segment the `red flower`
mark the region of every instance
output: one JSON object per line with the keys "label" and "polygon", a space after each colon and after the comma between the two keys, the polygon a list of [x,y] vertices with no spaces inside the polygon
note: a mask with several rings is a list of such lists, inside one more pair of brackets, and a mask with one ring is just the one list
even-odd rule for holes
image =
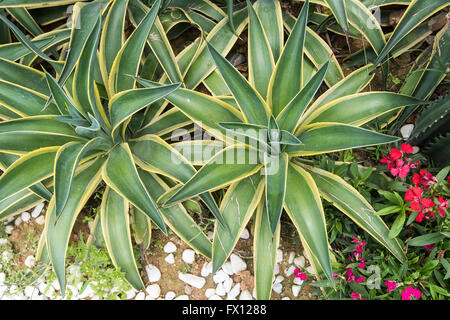
{"label": "red flower", "polygon": [[404,143],[401,146],[402,153],[407,153],[412,154],[414,151],[412,146],[408,144]]}
{"label": "red flower", "polygon": [[431,173],[426,170],[420,170],[420,174],[416,173],[414,175],[412,180],[415,185],[418,186],[420,185],[427,189],[431,187],[431,185],[435,184],[438,182],[436,178]]}
{"label": "red flower", "polygon": [[398,285],[395,281],[387,280],[386,279],[385,285],[387,286],[387,290],[390,291],[391,291],[395,290],[398,286]]}
{"label": "red flower", "polygon": [[362,298],[360,294],[355,291],[353,291],[351,295],[351,299],[354,300],[361,300]]}
{"label": "red flower", "polygon": [[420,299],[422,294],[420,290],[416,289],[415,289],[411,286],[410,286],[401,292],[402,300],[411,300],[412,297],[415,297],[416,299]]}
{"label": "red flower", "polygon": [[445,210],[443,209],[448,209],[448,199],[444,199],[443,197],[438,197],[439,204],[436,206],[438,207],[440,216],[443,218],[445,217]]}

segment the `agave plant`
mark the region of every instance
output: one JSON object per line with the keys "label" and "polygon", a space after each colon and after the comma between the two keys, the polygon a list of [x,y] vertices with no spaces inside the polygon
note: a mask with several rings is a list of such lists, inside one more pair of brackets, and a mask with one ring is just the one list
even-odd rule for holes
{"label": "agave plant", "polygon": [[[267,35],[279,32],[278,39],[283,39],[283,27],[273,22],[282,23],[281,19],[263,23],[254,7],[248,1],[249,27],[249,80],[245,79],[212,45],[208,44],[210,54],[231,95],[224,97],[212,97],[189,89],[179,88],[164,97],[195,122],[200,123],[210,134],[223,141],[223,148],[204,163],[197,173],[185,183],[178,185],[160,198],[157,203],[169,206],[203,193],[229,187],[219,208],[230,230],[216,223],[213,245],[213,272],[217,271],[230,255],[241,233],[254,212],[254,260],[256,293],[258,299],[269,299],[277,248],[280,237],[280,217],[284,210],[297,228],[304,247],[317,274],[322,273],[333,283],[325,217],[320,197],[331,202],[402,261],[405,257],[399,240],[389,238],[389,230],[367,201],[352,187],[338,176],[314,167],[306,157],[335,151],[396,142],[398,138],[360,128],[367,122],[387,112],[405,106],[421,104],[422,100],[403,95],[385,92],[359,92],[371,81],[373,66],[368,66],[358,70],[334,84],[323,95],[316,96],[320,87],[340,69],[332,56],[317,72],[308,68],[310,60],[304,46],[306,38],[314,34],[306,25],[308,17],[308,1],[303,8],[277,58],[272,53],[280,46],[280,42],[270,42]],[[243,155],[244,162],[223,162],[224,156],[229,153],[234,161],[237,154]],[[181,149],[199,146],[198,141],[181,143],[174,146]],[[235,142],[226,138],[228,132],[248,139]],[[154,87],[158,84],[140,79],[140,83],[148,87]],[[258,156],[255,162],[251,161],[254,150]],[[273,162],[280,164],[273,170]],[[317,56],[324,53],[317,49]],[[209,145],[206,140],[199,144]],[[281,18],[281,8],[277,13]]]}
{"label": "agave plant", "polygon": [[[196,171],[193,166],[160,137],[172,129],[186,124],[186,118],[173,117],[173,112],[163,113],[165,106],[161,98],[180,87],[178,79],[172,81],[180,72],[167,72],[160,80],[162,85],[157,88],[136,88],[134,77],[141,71],[140,62],[147,44],[164,59],[162,65],[174,64],[174,71],[182,65],[177,65],[157,17],[160,1],[156,1],[150,11],[145,6],[135,13],[136,28],[126,41],[122,40],[124,20],[128,4],[127,0],[110,2],[100,1],[76,4],[79,9],[73,19],[83,19],[81,28],[72,28],[70,36],[70,51],[62,63],[52,59],[31,41],[3,15],[2,19],[30,53],[44,59],[54,70],[56,78],[49,74],[6,59],[0,59],[0,84],[1,118],[6,120],[0,122],[0,167],[3,172],[0,178],[0,219],[5,219],[45,200],[49,201],[44,232],[40,242],[38,256],[41,261],[51,261],[64,294],[65,287],[65,256],[70,235],[77,217],[92,194],[105,183],[100,212],[96,219],[97,229],[102,231],[106,246],[114,264],[124,272],[127,280],[138,290],[144,287],[134,256],[130,228],[132,224],[136,242],[148,247],[153,224],[167,234],[167,225],[197,251],[207,257],[211,257],[211,242],[181,204],[162,210],[155,201],[176,182],[186,182]],[[206,192],[199,196],[214,215],[226,226],[210,193]],[[151,36],[153,32],[160,32],[161,43]],[[159,110],[158,114],[147,112],[150,106]],[[101,72],[96,75],[96,65]]]}

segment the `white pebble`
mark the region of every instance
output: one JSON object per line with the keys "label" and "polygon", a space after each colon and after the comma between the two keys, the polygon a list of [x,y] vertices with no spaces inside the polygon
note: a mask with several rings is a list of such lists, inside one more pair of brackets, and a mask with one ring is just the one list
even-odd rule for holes
{"label": "white pebble", "polygon": [[242,291],[239,297],[239,300],[252,300],[252,296],[248,290],[243,290],[245,291]]}
{"label": "white pebble", "polygon": [[179,272],[178,276],[180,280],[181,280],[189,285],[190,285],[196,288],[200,289],[205,285],[206,281],[204,278],[190,274],[184,274],[180,272]]}
{"label": "white pebble", "polygon": [[165,295],[165,300],[172,300],[176,297],[176,293],[172,291],[168,291]]}
{"label": "white pebble", "polygon": [[233,275],[233,270],[232,266],[230,262],[226,262],[222,267],[222,269],[225,273],[229,275]]}
{"label": "white pebble", "polygon": [[294,259],[294,263],[297,267],[304,268],[305,266],[305,260],[304,256],[300,256]]}
{"label": "white pebble", "polygon": [[12,225],[8,225],[5,227],[5,231],[7,234],[11,234],[13,232],[14,228]]}
{"label": "white pebble", "polygon": [[215,294],[216,292],[216,290],[212,288],[207,288],[209,289],[206,289],[205,293],[205,297],[208,298],[209,298]]}
{"label": "white pebble", "polygon": [[235,299],[239,295],[240,291],[240,283],[237,283],[230,291],[227,295],[227,300]]}
{"label": "white pebble", "polygon": [[93,289],[89,283],[84,289],[83,291],[79,293],[78,297],[79,299],[92,298],[95,294],[94,290]]}
{"label": "white pebble", "polygon": [[26,297],[30,297],[30,298],[34,296],[39,294],[39,290],[36,288],[32,286],[26,286],[24,289],[24,293]]}
{"label": "white pebble", "polygon": [[8,240],[4,238],[0,238],[0,245],[4,245],[8,243]]}
{"label": "white pebble", "polygon": [[12,258],[12,253],[8,251],[4,251],[2,254],[2,260],[3,262],[7,262],[11,260],[10,259]]}
{"label": "white pebble", "polygon": [[40,214],[41,213],[43,208],[45,204],[43,203],[41,203],[37,205],[32,212],[31,215],[33,218],[37,218]]}
{"label": "white pebble", "polygon": [[274,275],[278,275],[280,272],[280,268],[279,264],[275,264],[274,271]]}
{"label": "white pebble", "polygon": [[308,266],[306,269],[307,272],[311,274],[314,274],[314,270],[312,266]]}
{"label": "white pebble", "polygon": [[231,254],[230,258],[232,269],[234,273],[238,273],[238,272],[246,270],[247,266],[247,264],[238,256],[234,254]]}
{"label": "white pebble", "polygon": [[164,247],[164,252],[167,253],[171,253],[175,252],[177,248],[176,247],[174,243],[172,242],[168,242]]}
{"label": "white pebble", "polygon": [[1,286],[5,281],[6,279],[6,276],[4,272],[0,273],[0,282]]}
{"label": "white pebble", "polygon": [[52,287],[56,290],[59,291],[60,289],[60,285],[58,281],[58,280],[55,279],[52,283]]}
{"label": "white pebble", "polygon": [[161,290],[160,286],[157,284],[153,284],[146,287],[146,291],[149,296],[154,299],[158,298],[160,296]]}
{"label": "white pebble", "polygon": [[212,231],[208,231],[207,234],[208,239],[212,241],[214,237],[214,233]]}
{"label": "white pebble", "polygon": [[174,256],[171,252],[170,254],[166,256],[165,261],[170,264],[174,264],[175,262]]}
{"label": "white pebble", "polygon": [[23,212],[21,215],[21,217],[22,221],[27,223],[30,219],[31,217],[30,213],[26,212]]}
{"label": "white pebble", "polygon": [[43,215],[39,216],[38,218],[36,218],[35,222],[39,225],[44,225],[45,223],[45,217]]}
{"label": "white pebble", "polygon": [[27,256],[24,262],[24,265],[29,268],[32,268],[35,264],[35,257],[32,255],[28,255],[30,256]]}
{"label": "white pebble", "polygon": [[248,228],[244,228],[244,229],[240,237],[242,239],[249,239],[250,235],[248,230],[246,229]]}
{"label": "white pebble", "polygon": [[288,297],[284,297],[280,300],[290,300],[290,298]]}
{"label": "white pebble", "polygon": [[145,269],[146,270],[149,282],[155,282],[159,281],[161,277],[161,273],[159,269],[155,266],[151,264],[150,264],[146,266]]}
{"label": "white pebble", "polygon": [[413,154],[418,154],[416,153],[420,152],[420,148],[417,146],[413,146]]}
{"label": "white pebble", "polygon": [[223,283],[223,286],[225,290],[226,293],[229,293],[233,285],[233,280],[230,278],[226,279]]}
{"label": "white pebble", "polygon": [[282,291],[283,287],[281,283],[277,283],[273,284],[272,290],[277,293],[280,294]]}
{"label": "white pebble", "polygon": [[219,296],[214,294],[213,296],[212,294],[212,296],[207,299],[209,300],[221,300],[223,299]]}
{"label": "white pebble", "polygon": [[295,271],[296,268],[293,266],[288,266],[290,267],[286,268],[284,272],[287,277],[289,277],[293,275]]}
{"label": "white pebble", "polygon": [[277,257],[276,261],[277,263],[281,263],[283,259],[283,254],[282,250],[278,249],[277,250]]}
{"label": "white pebble", "polygon": [[284,278],[284,277],[280,275],[276,277],[275,282],[275,283],[279,283],[283,282]]}
{"label": "white pebble", "polygon": [[288,263],[291,264],[293,263],[295,256],[295,252],[290,252],[289,254]]}
{"label": "white pebble", "polygon": [[145,294],[142,292],[140,292],[136,295],[135,300],[145,300]]}
{"label": "white pebble", "polygon": [[182,256],[182,260],[187,263],[190,264],[192,264],[194,262],[195,258],[195,251],[194,251],[190,249],[187,249],[183,251]]}
{"label": "white pebble", "polygon": [[205,262],[201,270],[201,276],[206,277],[210,274],[212,273],[212,266],[213,268],[212,262]]}
{"label": "white pebble", "polygon": [[408,139],[410,136],[414,128],[414,124],[407,124],[403,126],[402,126],[400,130],[401,134],[404,139]]}
{"label": "white pebble", "polygon": [[126,296],[127,299],[131,299],[135,297],[136,295],[136,289],[133,288],[125,292]]}
{"label": "white pebble", "polygon": [[213,277],[213,281],[216,283],[220,283],[224,281],[230,277],[222,270],[218,270]]}
{"label": "white pebble", "polygon": [[215,291],[216,294],[220,296],[225,296],[226,294],[226,292],[224,288],[223,283],[219,283],[216,288]]}
{"label": "white pebble", "polygon": [[300,286],[303,285],[304,281],[305,280],[301,280],[300,278],[295,277],[293,283]]}
{"label": "white pebble", "polygon": [[189,297],[186,295],[181,295],[177,297],[173,300],[189,300]]}
{"label": "white pebble", "polygon": [[21,217],[17,217],[14,222],[15,226],[19,226],[22,222],[22,221]]}
{"label": "white pebble", "polygon": [[297,297],[301,289],[301,286],[295,285],[293,285],[292,288],[292,292],[295,297]]}

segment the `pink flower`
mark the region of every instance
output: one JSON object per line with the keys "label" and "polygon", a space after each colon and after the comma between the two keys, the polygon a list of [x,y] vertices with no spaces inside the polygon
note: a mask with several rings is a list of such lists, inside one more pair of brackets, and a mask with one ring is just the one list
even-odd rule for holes
{"label": "pink flower", "polygon": [[333,272],[332,275],[334,279],[340,278],[339,277],[339,275]]}
{"label": "pink flower", "polygon": [[423,247],[428,250],[432,250],[433,249],[435,245],[434,244],[430,244],[428,245],[424,245]]}
{"label": "pink flower", "polygon": [[353,291],[351,295],[351,299],[354,300],[361,300],[361,298],[362,298],[360,294],[355,291]]}
{"label": "pink flower", "polygon": [[300,270],[296,268],[294,271],[295,275],[296,278],[300,278],[303,281],[307,279],[307,277],[306,273],[302,273],[299,271]]}
{"label": "pink flower", "polygon": [[415,173],[412,180],[415,185],[418,186],[422,186],[426,189],[429,189],[432,185],[437,183],[438,182],[436,178],[431,173],[426,170],[420,170],[419,173]]}
{"label": "pink flower", "polygon": [[397,289],[398,285],[395,281],[387,280],[386,280],[385,284],[387,287],[387,289],[389,292],[394,290]]}
{"label": "pink flower", "polygon": [[445,210],[443,209],[448,209],[448,199],[444,199],[443,197],[438,197],[439,204],[436,206],[438,207],[440,216],[443,218],[445,217]]}
{"label": "pink flower", "polygon": [[422,295],[421,291],[417,289],[415,289],[411,286],[410,286],[403,290],[401,294],[402,300],[411,300],[412,296],[413,297],[417,299],[420,299]]}
{"label": "pink flower", "polygon": [[363,260],[358,266],[359,268],[364,269],[366,265],[366,264]]}
{"label": "pink flower", "polygon": [[358,282],[356,283],[360,283],[364,282],[365,278],[361,276],[362,277],[360,277],[354,281]]}
{"label": "pink flower", "polygon": [[345,275],[347,278],[347,282],[350,282],[355,281],[356,277],[355,276],[352,272],[352,269],[350,268],[346,268],[347,271]]}

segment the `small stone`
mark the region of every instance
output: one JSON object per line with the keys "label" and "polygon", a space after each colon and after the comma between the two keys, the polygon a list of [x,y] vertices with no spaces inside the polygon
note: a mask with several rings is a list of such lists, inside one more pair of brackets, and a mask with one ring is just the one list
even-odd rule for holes
{"label": "small stone", "polygon": [[151,264],[150,264],[146,266],[145,269],[146,270],[149,282],[155,282],[159,281],[161,277],[161,273],[159,269],[155,266]]}
{"label": "small stone", "polygon": [[206,289],[205,293],[205,297],[208,298],[209,298],[215,294],[216,292],[216,290],[212,288],[207,288],[209,289]]}
{"label": "small stone", "polygon": [[164,247],[164,249],[163,249],[165,253],[173,253],[175,252],[177,248],[173,242],[168,242]]}
{"label": "small stone", "polygon": [[230,262],[226,262],[222,267],[222,269],[225,273],[229,275],[233,275],[233,270],[232,266]]}
{"label": "small stone", "polygon": [[14,229],[15,228],[11,225],[7,225],[5,228],[5,232],[8,234],[12,234],[12,233]]}
{"label": "small stone", "polygon": [[227,295],[227,300],[235,299],[239,295],[240,291],[240,283],[237,283],[230,291]]}
{"label": "small stone", "polygon": [[165,261],[170,264],[174,264],[175,262],[174,256],[173,253],[170,253],[170,254],[166,256]]}
{"label": "small stone", "polygon": [[256,287],[254,287],[252,293],[253,298],[257,299],[256,298]]}
{"label": "small stone", "polygon": [[140,292],[135,296],[135,300],[145,300],[145,294],[146,293]]}
{"label": "small stone", "polygon": [[10,286],[9,293],[13,295],[14,295],[18,293],[18,286],[15,284],[14,284]]}
{"label": "small stone", "polygon": [[293,275],[295,271],[296,268],[293,266],[288,266],[290,267],[286,268],[284,272],[287,277],[289,277]]}
{"label": "small stone", "polygon": [[281,249],[277,249],[277,257],[276,261],[277,263],[281,263],[283,259],[283,253]]}
{"label": "small stone", "polygon": [[187,249],[183,251],[182,256],[182,260],[188,264],[192,264],[194,262],[195,258],[195,253],[194,251],[190,249]]}
{"label": "small stone", "polygon": [[311,274],[314,274],[314,270],[312,266],[308,266],[306,269],[307,272]]}
{"label": "small stone", "polygon": [[292,300],[288,297],[284,297],[280,300]]}
{"label": "small stone", "polygon": [[60,290],[60,285],[58,281],[58,280],[55,279],[52,283],[53,284],[51,284],[54,289],[58,291]]}
{"label": "small stone", "polygon": [[251,293],[247,290],[243,290],[245,291],[242,291],[239,297],[239,300],[251,300],[253,299]]}
{"label": "small stone", "polygon": [[160,296],[161,290],[160,286],[157,284],[153,284],[146,287],[146,291],[148,295],[149,296],[154,299],[158,298]]}
{"label": "small stone", "polygon": [[212,262],[205,262],[203,265],[202,269],[201,270],[201,276],[206,277],[210,274],[212,273]]}
{"label": "small stone", "polygon": [[127,300],[128,299],[133,299],[136,295],[136,289],[133,288],[125,292]]}
{"label": "small stone", "polygon": [[220,296],[225,296],[227,292],[226,292],[222,283],[219,283],[216,288],[215,291],[216,294]]}
{"label": "small stone", "polygon": [[283,287],[281,283],[277,283],[273,284],[272,290],[277,293],[280,294],[282,291]]}
{"label": "small stone", "polygon": [[250,235],[248,230],[246,229],[248,228],[244,228],[244,229],[240,237],[242,239],[249,239]]}
{"label": "small stone", "polygon": [[22,221],[28,223],[26,222],[30,221],[31,217],[30,213],[26,212],[23,212],[21,215],[21,217]]}
{"label": "small stone", "polygon": [[280,268],[279,264],[276,264],[274,268],[274,275],[278,275],[280,272]]}
{"label": "small stone", "polygon": [[32,212],[31,215],[32,218],[37,218],[39,216],[43,209],[45,204],[43,203],[41,203],[37,205]]}
{"label": "small stone", "polygon": [[301,280],[300,278],[295,277],[293,283],[300,286],[303,285],[304,281],[305,280]]}
{"label": "small stone", "polygon": [[289,254],[288,263],[291,264],[293,263],[295,256],[295,252],[290,252]]}
{"label": "small stone", "polygon": [[208,231],[207,234],[208,239],[212,241],[214,237],[214,233],[212,231]]}
{"label": "small stone", "polygon": [[420,152],[420,148],[417,146],[413,146],[413,154],[416,154]]}
{"label": "small stone", "polygon": [[28,255],[24,261],[24,265],[29,268],[32,268],[35,264],[35,257],[33,255],[29,255],[29,257]]}
{"label": "small stone", "polygon": [[8,240],[4,238],[0,238],[0,245],[6,245],[8,242]]}
{"label": "small stone", "polygon": [[295,285],[293,285],[292,288],[292,292],[295,297],[297,297],[301,289],[301,286]]}
{"label": "small stone", "polygon": [[10,259],[12,258],[12,253],[8,251],[4,251],[2,254],[2,260],[3,262],[7,262],[11,260]]}
{"label": "small stone", "polygon": [[4,272],[0,273],[0,282],[1,286],[5,281],[6,279],[6,276]]}
{"label": "small stone", "polygon": [[297,267],[304,268],[305,266],[305,261],[306,263],[304,256],[300,256],[294,259],[294,263]]}
{"label": "small stone", "polygon": [[410,136],[414,128],[414,124],[407,124],[403,126],[402,126],[400,130],[401,134],[404,139],[408,139]]}
{"label": "small stone", "polygon": [[216,283],[220,283],[224,281],[230,277],[222,270],[218,270],[213,277],[213,281]]}
{"label": "small stone", "polygon": [[178,276],[180,280],[196,288],[200,289],[205,285],[206,281],[204,278],[190,274],[184,274],[180,272],[179,272]]}
{"label": "small stone", "polygon": [[44,295],[48,298],[53,298],[53,297],[55,293],[55,289],[51,286],[50,285]]}
{"label": "small stone", "polygon": [[233,285],[233,280],[230,278],[226,279],[223,283],[223,286],[225,290],[226,293],[229,293]]}
{"label": "small stone", "polygon": [[276,277],[275,282],[276,283],[281,283],[284,279],[284,277],[280,275]]}
{"label": "small stone", "polygon": [[165,295],[165,300],[172,300],[176,297],[176,293],[172,291],[168,291]]}
{"label": "small stone", "polygon": [[238,273],[238,272],[246,270],[247,266],[247,264],[238,256],[234,254],[231,254],[230,258],[232,269],[234,273]]}
{"label": "small stone", "polygon": [[156,300],[154,298],[148,295],[145,297],[145,300]]}
{"label": "small stone", "polygon": [[35,222],[39,225],[44,225],[45,223],[45,217],[43,215],[39,216],[38,218],[36,218]]}
{"label": "small stone", "polygon": [[89,283],[79,295],[78,297],[79,299],[92,298],[95,294],[95,293],[93,289]]}
{"label": "small stone", "polygon": [[187,285],[185,285],[184,290],[185,288],[185,293],[188,295],[192,294],[193,288],[191,286]]}
{"label": "small stone", "polygon": [[39,294],[39,290],[36,288],[32,286],[26,286],[24,289],[24,294],[26,297],[30,297],[30,298],[34,296],[34,295],[38,295]]}
{"label": "small stone", "polygon": [[17,217],[14,222],[14,223],[16,227],[20,225],[22,222],[22,221],[21,217]]}
{"label": "small stone", "polygon": [[223,299],[219,296],[215,294],[213,295],[212,296],[207,299],[209,300],[221,300]]}
{"label": "small stone", "polygon": [[173,300],[189,300],[189,297],[186,295],[181,295],[177,297]]}

